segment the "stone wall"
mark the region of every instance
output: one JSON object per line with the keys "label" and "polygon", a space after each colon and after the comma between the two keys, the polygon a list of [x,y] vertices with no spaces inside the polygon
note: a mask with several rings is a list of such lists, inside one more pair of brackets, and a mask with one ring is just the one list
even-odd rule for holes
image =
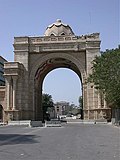
{"label": "stone wall", "polygon": [[0,86],[0,105],[4,106],[2,107],[5,108],[6,107],[5,94],[5,86]]}

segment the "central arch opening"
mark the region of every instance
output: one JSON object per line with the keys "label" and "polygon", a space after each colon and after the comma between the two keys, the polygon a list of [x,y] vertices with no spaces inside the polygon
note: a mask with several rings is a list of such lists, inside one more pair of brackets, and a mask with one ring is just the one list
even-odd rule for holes
{"label": "central arch opening", "polygon": [[[57,68],[59,69],[55,69],[50,72],[45,76],[42,87],[42,94],[44,100],[45,98],[46,95],[46,100],[49,100],[47,99],[52,98],[53,104],[53,106],[48,106],[46,113],[42,113],[47,115],[43,116],[43,117],[47,117],[48,120],[56,118],[58,118],[58,116],[62,117],[66,116],[65,117],[73,116],[77,118],[81,118],[81,111],[80,98],[82,98],[82,87],[80,78],[75,72],[70,69],[66,68]],[[43,112],[45,106],[42,105],[43,109]],[[46,102],[46,106],[47,104],[49,102]],[[43,100],[44,102],[42,103],[45,103],[45,101]],[[51,102],[51,99],[50,100]]]}
{"label": "central arch opening", "polygon": [[[53,99],[54,104],[60,101],[63,101],[77,108],[78,106],[79,108],[79,99],[80,95],[82,98],[82,91],[81,87],[82,81],[80,70],[78,68],[73,62],[69,60],[64,58],[58,57],[59,58],[54,58],[46,60],[44,63],[40,64],[36,72],[34,80],[34,93],[35,119],[38,120],[43,120],[44,116],[45,113],[43,113],[44,111],[42,104],[42,97],[43,93],[50,94]],[[48,83],[45,88],[45,84],[47,79],[49,79],[48,82]]]}
{"label": "central arch opening", "polygon": [[59,101],[68,101],[69,103],[73,103],[77,106],[79,106],[79,96],[82,96],[81,80],[80,79],[76,73],[70,69],[66,68],[58,68],[53,70],[46,75],[44,79],[42,89],[43,93],[47,93],[51,95],[55,103]]}

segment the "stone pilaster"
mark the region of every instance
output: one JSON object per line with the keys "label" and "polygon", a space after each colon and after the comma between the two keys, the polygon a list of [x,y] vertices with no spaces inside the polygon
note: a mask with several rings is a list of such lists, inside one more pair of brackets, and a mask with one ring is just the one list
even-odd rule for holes
{"label": "stone pilaster", "polygon": [[6,98],[7,102],[7,110],[11,109],[10,108],[10,95],[11,81],[11,76],[7,76],[6,78],[7,86]]}
{"label": "stone pilaster", "polygon": [[13,105],[12,109],[15,110],[16,110],[16,88],[17,76],[13,76],[12,79],[13,77]]}
{"label": "stone pilaster", "polygon": [[105,94],[104,96],[104,108],[107,108],[107,104],[105,98]]}
{"label": "stone pilaster", "polygon": [[98,108],[101,108],[101,102],[100,93],[98,91]]}

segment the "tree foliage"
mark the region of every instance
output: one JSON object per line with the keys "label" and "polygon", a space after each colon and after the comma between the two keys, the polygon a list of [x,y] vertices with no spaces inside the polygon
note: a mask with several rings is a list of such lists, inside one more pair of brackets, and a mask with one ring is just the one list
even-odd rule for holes
{"label": "tree foliage", "polygon": [[84,97],[80,96],[78,102],[79,100],[79,106],[82,110],[83,108],[83,98]]}
{"label": "tree foliage", "polygon": [[42,96],[42,100],[43,112],[44,118],[46,116],[48,108],[52,107],[51,108],[53,107],[53,103],[52,96],[48,94],[43,94]]}
{"label": "tree foliage", "polygon": [[106,50],[106,51],[102,53],[100,57],[96,57],[93,62],[92,73],[88,78],[88,82],[90,82],[94,83],[96,88],[100,90],[100,92],[104,94],[107,102],[108,102],[109,105],[117,107],[120,107],[120,49],[114,49],[110,50]]}
{"label": "tree foliage", "polygon": [[48,94],[43,94],[42,97],[42,105],[45,106],[49,107],[53,106],[53,103],[52,96]]}
{"label": "tree foliage", "polygon": [[79,105],[80,109],[81,119],[83,119],[83,98],[84,97],[80,96],[78,102],[79,100]]}

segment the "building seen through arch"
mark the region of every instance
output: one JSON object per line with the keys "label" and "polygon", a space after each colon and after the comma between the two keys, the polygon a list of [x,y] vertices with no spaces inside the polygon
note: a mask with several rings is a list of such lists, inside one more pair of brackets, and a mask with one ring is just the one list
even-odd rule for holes
{"label": "building seen through arch", "polygon": [[72,70],[78,75],[81,80],[83,97],[83,109],[84,119],[104,119],[110,117],[110,110],[107,106],[105,101],[101,104],[100,96],[97,90],[95,90],[94,85],[86,82],[87,77],[91,72],[92,62],[95,56],[100,56],[100,44],[99,33],[95,33],[87,35],[76,36],[69,25],[62,23],[61,20],[57,20],[56,22],[48,26],[46,29],[44,36],[32,37],[25,36],[23,37],[14,37],[14,55],[15,59],[14,62],[9,62],[5,63],[5,71],[4,75],[6,80],[6,91],[5,98],[6,102],[4,106],[4,121],[15,120],[29,120],[27,119],[36,120],[43,120],[42,97],[42,87],[43,81],[46,75],[51,71],[57,68],[67,68]]}

